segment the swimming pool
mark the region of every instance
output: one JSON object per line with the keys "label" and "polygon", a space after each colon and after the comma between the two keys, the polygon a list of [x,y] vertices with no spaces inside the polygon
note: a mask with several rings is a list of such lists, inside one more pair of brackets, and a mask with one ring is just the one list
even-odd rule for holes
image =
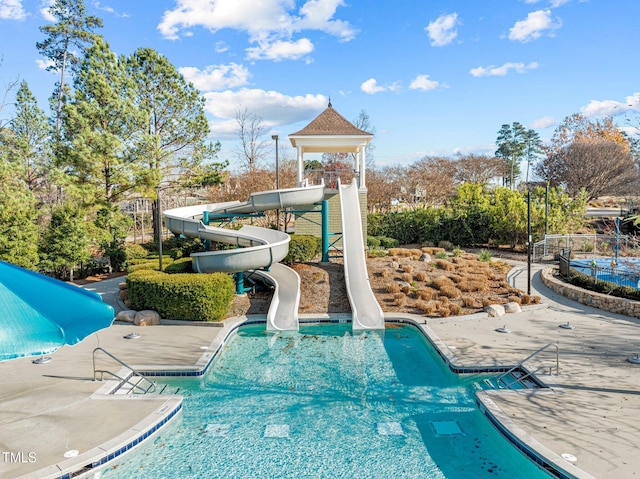
{"label": "swimming pool", "polygon": [[300,332],[275,335],[266,333],[263,325],[241,327],[224,348],[202,379],[169,379],[165,391],[185,395],[182,420],[168,432],[162,432],[151,444],[102,473],[102,478],[205,478],[214,477],[237,478],[399,478],[403,477],[437,479],[498,478],[524,477],[531,479],[551,477],[508,444],[476,406],[474,392],[485,375],[454,375],[436,354],[416,327],[396,326],[383,332],[352,333],[350,324],[301,325]]}
{"label": "swimming pool", "polygon": [[640,258],[628,258],[618,258],[617,265],[614,258],[607,258],[585,259],[571,260],[570,266],[580,272],[598,279],[599,280],[614,283],[621,286],[625,286],[640,289]]}

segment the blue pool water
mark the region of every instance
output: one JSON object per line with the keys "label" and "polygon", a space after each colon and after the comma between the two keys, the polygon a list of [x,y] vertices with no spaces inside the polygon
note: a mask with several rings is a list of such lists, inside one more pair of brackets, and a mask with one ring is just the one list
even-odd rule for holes
{"label": "blue pool water", "polygon": [[152,442],[102,474],[102,478],[348,478],[505,479],[522,478],[533,479],[550,477],[509,444],[476,408],[473,384],[487,376],[458,376],[450,372],[416,328],[407,326],[353,335],[350,324],[301,326],[300,332],[274,336],[265,332],[264,326],[241,327],[201,379],[177,379],[168,381],[167,391],[185,395],[182,420]]}
{"label": "blue pool water", "polygon": [[[584,274],[597,277],[598,280],[614,283],[621,286],[625,286],[640,289],[640,258],[626,258],[618,258],[618,264],[614,267],[612,267],[613,258],[582,259],[576,260],[571,260],[571,267]],[[596,268],[591,267],[595,264]]]}

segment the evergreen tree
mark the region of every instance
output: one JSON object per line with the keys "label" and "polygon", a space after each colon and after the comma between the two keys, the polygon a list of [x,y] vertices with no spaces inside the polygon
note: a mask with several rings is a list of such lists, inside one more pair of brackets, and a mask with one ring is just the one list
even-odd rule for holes
{"label": "evergreen tree", "polygon": [[98,36],[92,31],[103,26],[102,20],[97,17],[86,15],[86,9],[83,0],[55,0],[49,9],[49,13],[58,21],[54,24],[40,27],[40,31],[48,36],[41,42],[36,43],[36,48],[51,62],[46,70],[60,72],[60,78],[53,96],[53,103],[55,103],[56,133],[59,137],[61,130],[62,111],[66,89],[66,81],[67,67],[70,66],[72,71],[79,63],[85,48],[93,43]]}
{"label": "evergreen tree", "polygon": [[53,272],[58,277],[65,277],[68,272],[69,281],[73,281],[75,268],[80,263],[86,261],[91,257],[89,249],[90,244],[89,231],[83,214],[78,208],[70,204],[64,204],[55,209],[52,214],[50,223],[44,234],[41,248],[42,258],[42,268]]}
{"label": "evergreen tree", "polygon": [[0,259],[26,268],[35,269],[38,263],[38,234],[36,201],[32,193],[21,178],[15,174],[12,165],[0,157]]}
{"label": "evergreen tree", "polygon": [[[227,165],[214,162],[221,144],[208,142],[209,127],[204,111],[204,100],[191,83],[187,82],[166,57],[149,48],[140,48],[129,58],[128,69],[129,76],[136,82],[136,96],[134,104],[139,111],[145,114],[146,125],[137,139],[135,155],[143,168],[140,177],[140,184],[145,187],[147,197],[156,199],[156,194],[159,189],[198,186],[208,186],[219,184],[222,180],[219,172]],[[155,235],[157,239],[158,211],[156,200],[153,206],[155,219],[154,223]]]}
{"label": "evergreen tree", "polygon": [[15,111],[13,118],[9,122],[9,126],[5,135],[0,135],[0,146],[5,150],[6,158],[12,165],[15,171],[31,191],[42,199],[47,190],[46,178],[51,171],[49,140],[49,128],[46,116],[38,106],[35,98],[31,92],[26,81],[22,81],[16,94]]}
{"label": "evergreen tree", "polygon": [[518,122],[513,122],[512,126],[508,124],[503,124],[499,132],[496,143],[498,147],[495,153],[497,157],[504,159],[507,166],[508,176],[503,179],[503,184],[515,190],[516,180],[520,174],[520,161],[523,159],[525,146],[524,136],[526,131],[525,127]]}
{"label": "evergreen tree", "polygon": [[116,204],[122,200],[124,194],[135,189],[137,185],[136,180],[139,173],[139,165],[131,150],[144,123],[144,114],[135,105],[135,85],[126,73],[124,58],[118,59],[106,43],[99,37],[87,51],[74,80],[74,92],[70,101],[66,104],[63,112],[64,136],[59,160],[66,173],[73,178],[77,193],[87,205],[103,206]]}

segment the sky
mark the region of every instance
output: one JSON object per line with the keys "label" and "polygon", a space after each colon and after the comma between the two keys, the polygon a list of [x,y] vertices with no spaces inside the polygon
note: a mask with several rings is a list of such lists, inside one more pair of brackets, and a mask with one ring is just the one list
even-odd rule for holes
{"label": "sky", "polygon": [[[212,138],[223,144],[219,158],[237,165],[237,110],[259,116],[266,129],[265,141],[271,142],[271,135],[279,135],[281,152],[292,157],[286,136],[301,129],[326,108],[329,103],[351,122],[364,110],[374,130],[374,159],[376,167],[408,165],[426,156],[454,156],[461,153],[493,154],[500,126],[517,122],[537,131],[546,143],[564,118],[578,112],[593,120],[612,116],[619,126],[635,136],[640,108],[640,65],[638,61],[640,0],[348,0],[85,0],[88,14],[102,18],[105,27],[97,30],[117,54],[129,55],[142,46],[152,48],[164,55],[205,97]],[[52,0],[0,0],[0,95],[15,79],[26,80],[43,110],[48,111],[47,101],[57,80],[34,45],[45,38],[38,28],[52,21],[47,9]],[[10,116],[11,92],[0,119]]]}

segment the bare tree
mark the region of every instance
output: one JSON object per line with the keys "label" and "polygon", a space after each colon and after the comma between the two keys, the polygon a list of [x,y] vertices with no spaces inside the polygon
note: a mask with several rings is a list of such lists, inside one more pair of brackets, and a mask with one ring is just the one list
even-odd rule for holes
{"label": "bare tree", "polygon": [[242,166],[253,172],[258,166],[259,161],[263,159],[268,148],[268,143],[262,140],[266,132],[266,126],[264,125],[261,117],[251,113],[249,113],[246,109],[242,111],[236,110],[237,133],[240,143],[236,151],[236,155]]}
{"label": "bare tree", "polygon": [[562,185],[566,187],[568,193],[575,198],[583,187],[586,191],[590,200],[606,194],[623,194],[632,193],[638,182],[639,176],[638,167],[628,149],[616,142],[604,140],[597,141],[589,140],[580,140],[572,142],[566,149],[555,152],[547,157],[543,163],[547,172],[547,177],[553,186]]}
{"label": "bare tree", "polygon": [[583,187],[589,198],[596,198],[604,194],[621,194],[630,193],[638,183],[638,165],[633,156],[629,139],[625,134],[614,125],[611,117],[600,121],[592,121],[580,114],[575,114],[565,118],[555,131],[549,146],[545,148],[546,158],[536,165],[535,170],[538,175],[549,182],[551,186],[564,186],[569,194],[575,197]]}
{"label": "bare tree", "polygon": [[497,177],[504,178],[508,173],[508,167],[502,158],[483,156],[485,155],[468,154],[457,159],[455,162],[456,169],[455,178],[456,183],[461,183],[466,182],[483,184]]}
{"label": "bare tree", "polygon": [[454,179],[456,172],[456,166],[454,161],[445,157],[425,157],[409,167],[405,181],[416,201],[425,204],[441,204],[455,194],[456,186]]}

